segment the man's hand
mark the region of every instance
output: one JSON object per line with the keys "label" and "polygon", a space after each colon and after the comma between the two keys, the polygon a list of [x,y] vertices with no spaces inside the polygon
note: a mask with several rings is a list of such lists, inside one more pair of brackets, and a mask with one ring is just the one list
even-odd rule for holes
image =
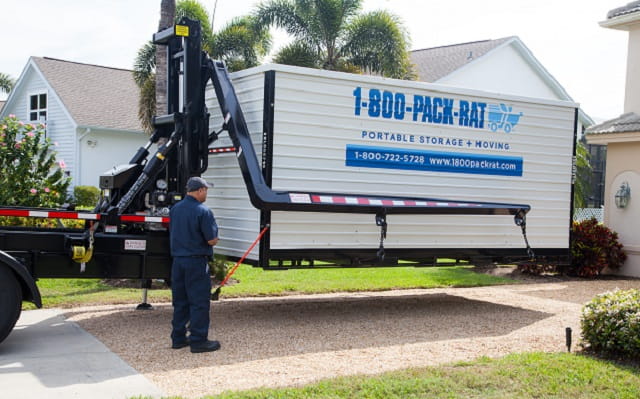
{"label": "man's hand", "polygon": [[218,237],[217,237],[213,239],[208,241],[208,243],[210,246],[214,246],[218,243],[219,239]]}

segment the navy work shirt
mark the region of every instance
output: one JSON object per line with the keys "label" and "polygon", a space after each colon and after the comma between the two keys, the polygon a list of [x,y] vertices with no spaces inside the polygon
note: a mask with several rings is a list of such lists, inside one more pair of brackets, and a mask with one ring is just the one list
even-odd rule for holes
{"label": "navy work shirt", "polygon": [[212,212],[204,205],[190,195],[186,195],[183,199],[172,207],[170,213],[170,243],[171,255],[175,257],[184,256],[212,256],[213,252],[213,247],[207,243],[218,236],[218,227]]}

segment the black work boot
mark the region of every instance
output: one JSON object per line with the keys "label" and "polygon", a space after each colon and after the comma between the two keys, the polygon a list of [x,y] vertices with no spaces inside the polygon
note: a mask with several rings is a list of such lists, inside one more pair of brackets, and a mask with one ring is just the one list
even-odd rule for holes
{"label": "black work boot", "polygon": [[192,353],[196,353],[211,352],[218,350],[221,346],[219,342],[214,340],[207,340],[199,342],[192,342],[190,345]]}

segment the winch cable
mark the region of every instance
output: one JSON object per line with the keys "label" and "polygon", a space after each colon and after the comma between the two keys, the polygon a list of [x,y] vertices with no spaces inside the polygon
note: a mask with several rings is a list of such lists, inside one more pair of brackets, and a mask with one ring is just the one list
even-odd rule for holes
{"label": "winch cable", "polygon": [[269,229],[270,225],[266,224],[252,244],[238,261],[235,265],[227,274],[214,293],[211,294],[211,300],[218,300],[221,289],[227,282],[234,273],[239,266],[244,260],[255,246],[260,240],[267,230]]}

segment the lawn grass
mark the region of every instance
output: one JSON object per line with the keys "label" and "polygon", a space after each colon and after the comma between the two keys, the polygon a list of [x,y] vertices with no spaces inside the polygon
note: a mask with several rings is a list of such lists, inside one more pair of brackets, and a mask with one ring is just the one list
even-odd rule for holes
{"label": "lawn grass", "polygon": [[426,267],[422,268],[408,267],[348,268],[331,268],[315,270],[303,269],[279,270],[265,271],[259,268],[241,267],[233,277],[240,283],[222,288],[222,297],[252,296],[261,295],[283,295],[295,293],[303,293],[307,294],[318,293],[372,291],[396,289],[453,287],[468,287],[512,283],[514,280],[474,272],[471,266],[453,266],[451,267]]}
{"label": "lawn grass", "polygon": [[531,353],[527,354],[512,354],[500,359],[482,358],[476,361],[426,368],[405,370],[374,376],[362,376],[337,378],[298,388],[268,389],[226,393],[216,396],[206,396],[210,399],[309,398],[307,399],[342,398],[390,399],[423,398],[628,398],[640,398],[640,369],[620,365],[607,361],[580,355],[561,353]]}
{"label": "lawn grass", "polygon": [[[480,286],[513,283],[513,280],[474,272],[471,266],[435,267],[416,268],[411,267],[360,268],[354,269],[347,268],[308,270],[287,270],[267,271],[247,265],[241,265],[233,277],[233,283],[222,288],[221,298],[274,295],[288,295],[298,293],[310,294],[315,293],[375,291],[394,289]],[[44,307],[68,307],[98,304],[140,303],[142,290],[134,288],[117,288],[107,284],[98,279],[40,279],[37,283],[42,295]],[[171,298],[170,289],[154,289],[148,291],[148,302],[169,302]],[[25,302],[24,309],[34,309],[33,305]]]}
{"label": "lawn grass", "polygon": [[[37,280],[37,285],[40,291],[42,297],[43,307],[48,308],[58,307],[65,308],[76,306],[110,304],[140,303],[142,295],[140,289],[134,288],[116,288],[98,279],[52,279],[45,278]],[[169,289],[156,289],[148,291],[148,302],[171,302],[171,293]],[[35,309],[35,305],[23,301],[23,310]]]}

